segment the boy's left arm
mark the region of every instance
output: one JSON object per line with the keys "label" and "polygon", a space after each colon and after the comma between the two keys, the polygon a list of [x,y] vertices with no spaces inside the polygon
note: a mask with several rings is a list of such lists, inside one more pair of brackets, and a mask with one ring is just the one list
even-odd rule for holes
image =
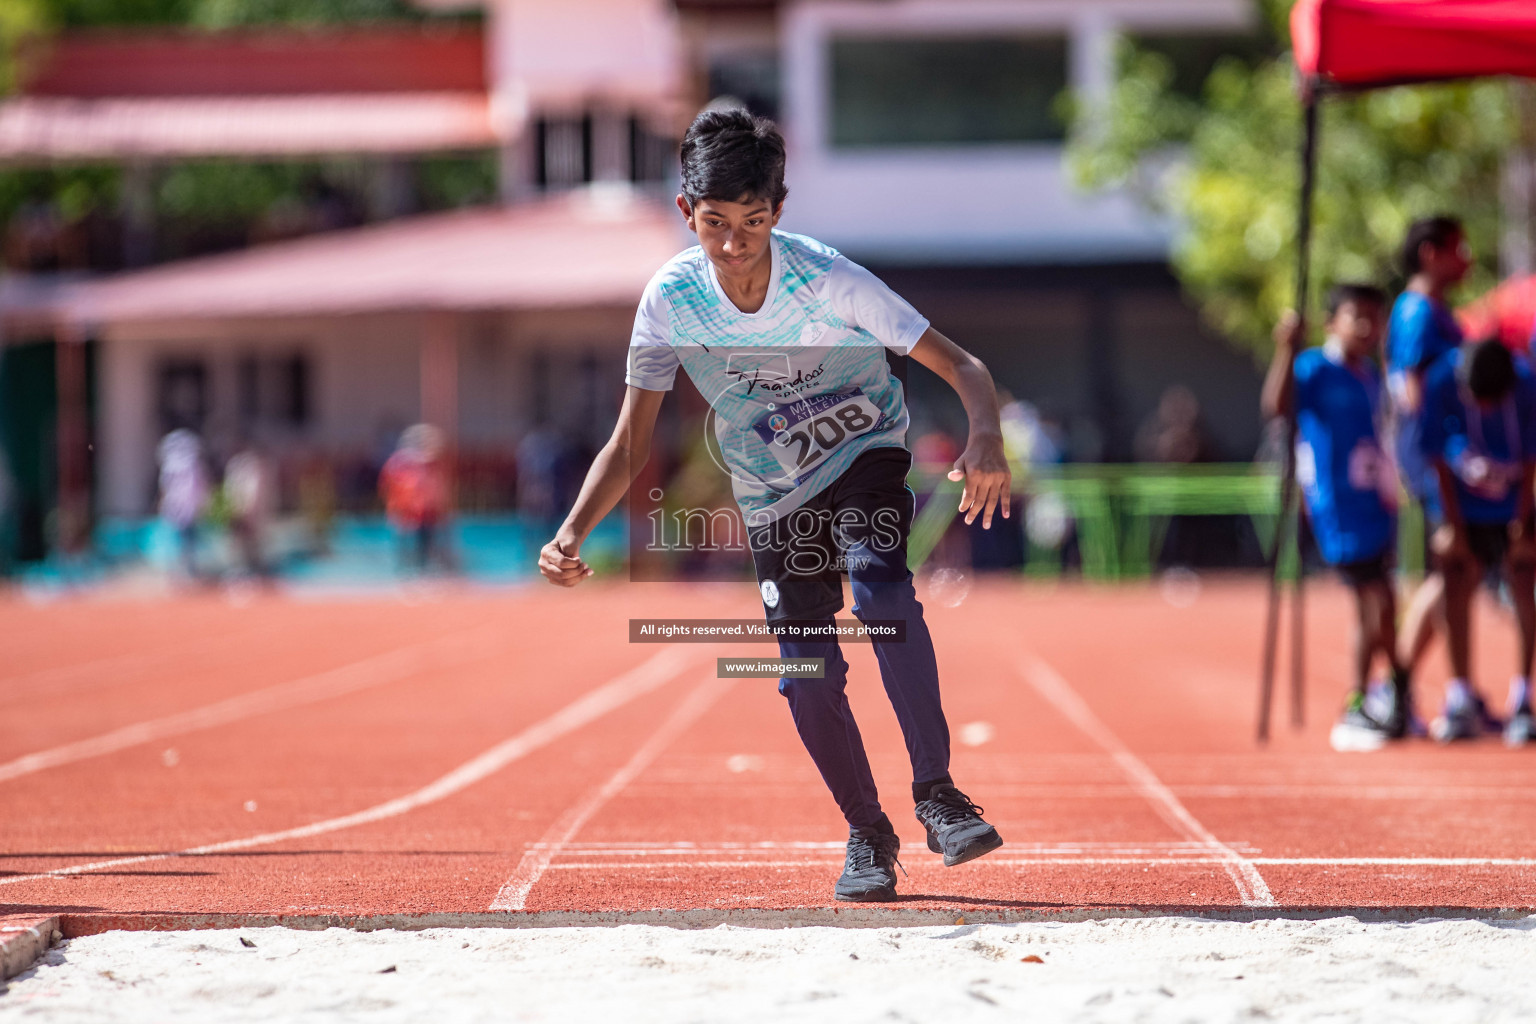
{"label": "boy's left arm", "polygon": [[965,480],[959,507],[969,525],[981,514],[984,529],[990,529],[994,510],[999,508],[1004,518],[1011,517],[1011,472],[1003,446],[996,390],[990,373],[982,362],[930,326],[909,351],[910,356],[945,380],[959,395],[969,420],[969,435],[966,447],[949,474],[951,480]]}
{"label": "boy's left arm", "polygon": [[[1519,564],[1529,564],[1536,561],[1536,454],[1526,454],[1522,460],[1516,516],[1509,525],[1510,549],[1512,559]],[[1523,379],[1518,386],[1521,390],[1517,397],[1517,411],[1522,435],[1521,448],[1524,453],[1536,453],[1536,388]]]}
{"label": "boy's left arm", "polygon": [[1528,459],[1523,462],[1516,517],[1509,525],[1510,558],[1518,564],[1526,565],[1536,562],[1536,462]]}

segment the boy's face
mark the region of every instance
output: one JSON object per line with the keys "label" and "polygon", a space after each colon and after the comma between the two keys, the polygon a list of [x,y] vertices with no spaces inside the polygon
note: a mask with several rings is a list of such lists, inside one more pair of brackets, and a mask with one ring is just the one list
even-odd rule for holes
{"label": "boy's face", "polygon": [[1457,233],[1442,247],[1427,242],[1421,250],[1421,264],[1425,274],[1446,285],[1456,284],[1465,278],[1470,270],[1473,260],[1470,246],[1463,234]]}
{"label": "boy's face", "polygon": [[1379,303],[1370,301],[1348,300],[1341,304],[1326,324],[1329,334],[1339,339],[1350,358],[1367,358],[1376,356],[1380,352],[1386,322],[1385,311]]}
{"label": "boy's face", "polygon": [[691,206],[683,195],[678,195],[677,205],[721,278],[751,278],[770,257],[769,243],[772,229],[778,222],[782,212],[782,203],[774,210],[768,200],[746,197],[734,202],[703,198]]}

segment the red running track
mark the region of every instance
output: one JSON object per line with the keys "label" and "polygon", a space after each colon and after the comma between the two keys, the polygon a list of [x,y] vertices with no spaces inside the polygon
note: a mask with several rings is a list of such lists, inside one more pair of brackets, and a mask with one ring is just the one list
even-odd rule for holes
{"label": "red running track", "polygon": [[[88,598],[42,606],[0,601],[0,913],[11,923],[58,916],[66,932],[264,920],[381,920],[550,921],[547,912],[774,911],[830,909],[846,834],[770,680],[716,680],[715,656],[775,653],[767,645],[628,645],[629,616],[753,616],[758,611],[749,586],[589,585],[578,591],[450,592],[410,604],[389,596],[321,604],[273,597],[237,605],[212,597],[152,603]],[[905,850],[901,903],[872,914],[919,910],[984,917],[1170,911],[1269,914],[1321,909],[1536,909],[1536,750],[1508,751],[1492,740],[1444,749],[1416,740],[1374,755],[1329,752],[1325,733],[1346,689],[1347,594],[1330,584],[1311,590],[1308,728],[1293,734],[1278,713],[1275,742],[1263,750],[1252,741],[1262,588],[1251,582],[1208,582],[1189,606],[1170,604],[1157,589],[989,583],[953,609],[929,602],[955,744],[954,774],[1008,841],[987,859],[946,871],[907,810],[905,752],[868,648],[851,647],[852,699]],[[1511,646],[1507,621],[1484,610],[1477,650],[1489,693],[1502,700]],[[1438,699],[1444,661],[1433,655],[1420,690],[1424,705]]]}

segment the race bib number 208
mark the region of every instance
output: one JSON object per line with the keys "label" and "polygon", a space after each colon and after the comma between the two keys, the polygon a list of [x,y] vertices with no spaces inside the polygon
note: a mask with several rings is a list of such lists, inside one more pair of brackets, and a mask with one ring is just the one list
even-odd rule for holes
{"label": "race bib number 208", "polygon": [[849,441],[877,429],[884,420],[884,415],[858,388],[847,391],[792,402],[772,411],[757,423],[754,429],[784,469],[784,479],[797,484],[822,464],[827,457]]}

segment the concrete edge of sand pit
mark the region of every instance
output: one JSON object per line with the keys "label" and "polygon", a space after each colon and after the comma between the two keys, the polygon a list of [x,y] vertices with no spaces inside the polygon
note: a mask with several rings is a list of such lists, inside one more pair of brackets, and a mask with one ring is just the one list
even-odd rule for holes
{"label": "concrete edge of sand pit", "polygon": [[0,919],[0,984],[32,967],[53,942],[56,934],[61,935],[60,918],[56,916],[45,917]]}
{"label": "concrete edge of sand pit", "polygon": [[[1350,916],[1366,923],[1456,919],[1514,921],[1536,914],[1536,907],[1506,908],[1450,907],[1341,907],[1221,908],[1186,906],[1061,908],[908,908],[881,906],[768,909],[720,909],[612,911],[458,912],[405,914],[120,913],[65,914],[53,920],[66,939],[114,931],[167,931],[280,927],[304,930],[421,930],[437,928],[516,928],[603,927],[636,924],[695,929],[726,925],[755,928],[832,927],[872,928],[1035,923],[1071,923],[1099,920],[1182,917],[1218,922],[1244,923],[1267,920],[1317,920]],[[34,960],[49,944],[44,940],[34,953]]]}

